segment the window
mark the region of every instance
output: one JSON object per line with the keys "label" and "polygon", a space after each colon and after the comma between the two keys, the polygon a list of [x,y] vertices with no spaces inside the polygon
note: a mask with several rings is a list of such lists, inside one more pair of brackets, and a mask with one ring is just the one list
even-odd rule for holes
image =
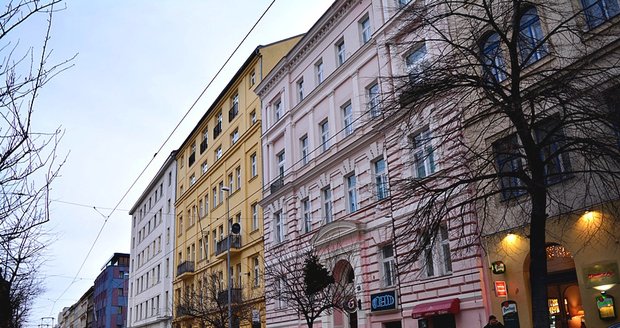
{"label": "window", "polygon": [[238,94],[235,94],[231,99],[231,107],[229,111],[229,122],[230,122],[238,115],[239,111],[239,98]]}
{"label": "window", "polygon": [[356,177],[354,173],[352,173],[345,177],[346,182],[347,194],[347,209],[350,214],[358,210],[357,190],[356,183]]}
{"label": "window", "polygon": [[506,67],[500,45],[501,45],[500,39],[498,33],[490,34],[483,43],[482,48],[484,67],[484,75],[487,80],[493,80],[496,82],[500,82],[506,79]]}
{"label": "window", "polygon": [[231,145],[234,145],[239,139],[239,134],[238,129],[235,129],[231,134],[230,136],[231,140]]}
{"label": "window", "polygon": [[336,43],[335,48],[336,48],[337,66],[341,66],[345,62],[346,58],[346,53],[345,44],[344,40],[340,40],[340,41]]}
{"label": "window", "polygon": [[257,204],[255,203],[251,205],[252,226],[252,231],[256,230],[259,228],[258,215],[258,211]]}
{"label": "window", "polygon": [[254,287],[258,287],[260,284],[260,265],[259,258],[258,256],[254,256],[253,258],[252,256],[253,272],[253,285]]}
{"label": "window", "polygon": [[302,165],[306,165],[308,162],[309,147],[308,143],[308,139],[307,135],[303,135],[300,139],[301,160]]}
{"label": "window", "polygon": [[563,148],[566,139],[557,118],[544,121],[538,124],[535,129],[535,136],[541,151],[541,156],[545,166],[545,179],[547,184],[553,184],[567,178],[565,172],[569,172],[571,167],[568,155]]}
{"label": "window", "polygon": [[216,124],[213,131],[214,136],[213,137],[214,139],[217,138],[222,131],[222,114],[220,111],[217,116],[216,123]]}
{"label": "window", "polygon": [[220,146],[214,151],[215,161],[219,160],[222,156],[222,147]]}
{"label": "window", "polygon": [[425,129],[419,133],[410,137],[410,142],[411,144],[415,169],[415,176],[418,178],[423,178],[435,172],[435,163],[433,146],[431,145],[432,136],[429,130]]}
{"label": "window", "polygon": [[250,86],[254,86],[254,85],[256,82],[256,75],[255,71],[252,71],[249,77],[249,82]]}
{"label": "window", "polygon": [[258,176],[257,175],[258,171],[257,170],[257,162],[256,153],[252,153],[254,154],[250,155],[251,176],[252,177]]}
{"label": "window", "polygon": [[191,147],[190,156],[189,154],[188,161],[188,167],[190,167],[194,164],[195,160],[196,145],[194,142]]}
{"label": "window", "polygon": [[274,122],[277,122],[282,116],[282,104],[281,100],[277,100],[273,105],[274,118]]}
{"label": "window", "polygon": [[285,172],[285,152],[283,149],[281,152],[276,155],[277,156],[278,174],[281,179],[284,176]]}
{"label": "window", "polygon": [[196,179],[195,174],[192,174],[189,179],[189,185],[192,186],[196,183]]}
{"label": "window", "polygon": [[402,8],[408,4],[411,0],[397,0],[397,5],[398,3],[399,8]]}
{"label": "window", "polygon": [[198,242],[198,260],[202,260],[204,259],[203,246],[203,239],[199,239]]}
{"label": "window", "polygon": [[620,13],[620,8],[618,0],[581,0],[584,10],[587,24],[589,28],[593,28],[598,26],[613,17]]}
{"label": "window", "polygon": [[311,211],[310,202],[309,198],[306,198],[301,201],[302,214],[303,220],[303,231],[307,233],[311,231],[312,230],[312,226]]}
{"label": "window", "polygon": [[168,186],[170,186],[172,182],[172,172],[169,172],[168,175]]}
{"label": "window", "polygon": [[322,150],[325,151],[329,148],[329,125],[327,120],[326,120],[319,124],[320,127],[321,137]]}
{"label": "window", "polygon": [[233,180],[233,175],[232,173],[228,175],[228,187],[231,193],[234,189],[233,187],[234,178]]}
{"label": "window", "polygon": [[208,169],[208,164],[206,160],[202,163],[201,168],[201,170],[202,174],[206,173]]}
{"label": "window", "polygon": [[282,296],[285,286],[286,282],[284,277],[277,277],[274,282],[275,292],[276,293],[275,298],[275,307],[279,309],[284,307],[286,302],[285,301]]}
{"label": "window", "polygon": [[521,62],[522,65],[529,65],[539,60],[547,55],[547,50],[543,40],[544,36],[542,30],[541,23],[535,7],[531,7],[522,14],[520,21],[520,30],[518,43]]}
{"label": "window", "polygon": [[217,189],[217,187],[213,187],[212,192],[213,198],[213,202],[212,204],[213,208],[216,208],[218,204]]}
{"label": "window", "polygon": [[255,124],[257,121],[256,111],[254,109],[250,114],[250,121],[251,125]]}
{"label": "window", "polygon": [[380,96],[379,91],[379,87],[378,83],[373,83],[373,84],[369,86],[366,90],[366,94],[368,103],[368,109],[370,113],[371,117],[376,117],[381,113],[379,97]]}
{"label": "window", "polygon": [[236,190],[240,190],[241,188],[241,167],[237,167],[235,170],[236,182]]}
{"label": "window", "polygon": [[396,282],[396,269],[394,257],[393,248],[391,244],[380,247],[381,261],[382,272],[381,273],[383,278],[382,281],[383,287],[395,286]]}
{"label": "window", "polygon": [[377,192],[377,199],[382,200],[388,196],[388,184],[385,159],[381,158],[373,163],[374,167],[374,171],[375,181]]}
{"label": "window", "polygon": [[353,122],[352,111],[352,107],[350,102],[348,102],[348,103],[341,107],[341,109],[343,117],[343,123],[345,136],[346,136],[350,135],[353,131]]}
{"label": "window", "polygon": [[371,31],[370,20],[367,14],[360,22],[361,38],[362,44],[366,44],[370,39],[371,35]]}
{"label": "window", "polygon": [[297,81],[297,92],[298,102],[301,102],[304,98],[304,82],[303,78],[302,78]]}
{"label": "window", "polygon": [[322,193],[323,209],[324,219],[326,224],[331,223],[333,219],[332,211],[331,192],[330,186],[325,187],[327,188],[322,189]]}
{"label": "window", "polygon": [[425,66],[425,58],[427,53],[426,44],[422,43],[410,53],[407,56],[405,60],[407,69],[407,72],[409,75],[410,82],[413,83],[417,82],[422,76]]}
{"label": "window", "polygon": [[447,274],[452,271],[452,266],[448,234],[448,230],[446,225],[440,225],[439,229],[436,233],[436,235],[430,247],[427,248],[424,253],[425,267],[425,272],[427,277],[438,276]]}
{"label": "window", "polygon": [[274,238],[276,243],[280,243],[284,241],[284,223],[282,211],[279,211],[274,213]]}
{"label": "window", "polygon": [[503,199],[509,199],[526,193],[519,175],[523,173],[523,169],[520,152],[520,146],[516,134],[511,135],[498,141],[493,144],[494,153],[496,161],[500,188]]}
{"label": "window", "polygon": [[200,154],[201,154],[207,149],[208,143],[208,128],[205,128],[202,133],[202,140],[200,144]]}
{"label": "window", "polygon": [[315,69],[316,79],[317,85],[322,83],[324,79],[324,67],[322,59],[315,64]]}

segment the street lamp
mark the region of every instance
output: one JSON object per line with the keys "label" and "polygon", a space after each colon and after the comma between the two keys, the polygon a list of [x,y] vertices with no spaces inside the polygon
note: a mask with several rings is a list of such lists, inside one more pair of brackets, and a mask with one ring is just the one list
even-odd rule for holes
{"label": "street lamp", "polygon": [[222,191],[226,191],[227,195],[226,200],[226,221],[228,225],[229,231],[227,238],[227,272],[228,282],[227,289],[228,323],[228,327],[232,328],[232,317],[231,296],[231,282],[232,280],[230,266],[231,259],[230,261],[231,233],[231,226],[229,223],[230,218],[229,215],[229,204],[230,188],[225,186],[221,187]]}

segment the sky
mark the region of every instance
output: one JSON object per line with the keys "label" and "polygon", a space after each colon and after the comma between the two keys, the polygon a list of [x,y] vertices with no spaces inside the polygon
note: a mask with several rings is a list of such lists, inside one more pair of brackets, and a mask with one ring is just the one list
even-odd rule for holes
{"label": "sky", "polygon": [[[42,272],[46,290],[34,303],[28,328],[51,322],[40,318],[53,317],[55,323],[62,308],[74,304],[92,284],[103,266],[114,252],[129,252],[131,227],[128,211],[170,153],[180,145],[218,94],[255,47],[306,32],[334,0],[277,0],[226,67],[158,154],[157,151],[233,50],[268,6],[272,0],[245,0],[233,2],[214,0],[104,0],[64,0],[64,7],[53,16],[50,46],[53,51],[47,63],[53,64],[75,56],[69,68],[54,78],[46,85],[37,99],[33,126],[36,132],[49,132],[59,128],[65,133],[56,152],[59,159],[67,157],[59,176],[52,185],[49,228],[54,240],[48,247]],[[40,45],[44,30],[43,17],[37,17],[19,30],[22,44]],[[153,162],[133,187],[129,188],[152,158]],[[99,240],[94,241],[103,226]]]}

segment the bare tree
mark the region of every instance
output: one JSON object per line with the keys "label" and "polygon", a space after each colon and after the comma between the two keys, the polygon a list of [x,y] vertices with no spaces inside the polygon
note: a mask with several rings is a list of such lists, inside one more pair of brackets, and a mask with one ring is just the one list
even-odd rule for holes
{"label": "bare tree", "polygon": [[[409,50],[406,75],[385,78],[393,93],[384,102],[385,124],[400,127],[388,142],[410,148],[413,158],[413,175],[399,174],[392,178],[394,208],[412,208],[405,222],[396,227],[397,244],[406,251],[401,266],[416,263],[437,239],[441,225],[447,220],[462,220],[463,225],[453,221],[451,226],[469,230],[472,216],[478,216],[474,234],[461,233],[463,246],[478,246],[481,232],[529,228],[530,256],[530,277],[534,327],[548,327],[546,276],[546,227],[550,217],[558,218],[592,206],[612,206],[620,195],[620,154],[618,144],[619,111],[618,106],[618,79],[619,67],[617,45],[618,25],[608,21],[610,13],[603,8],[603,1],[592,1],[590,8],[577,8],[569,1],[480,0],[436,0],[409,4],[399,17],[397,32],[389,36],[387,47]],[[424,125],[432,127],[429,132],[415,133]],[[604,29],[594,29],[601,24],[611,25]]]}
{"label": "bare tree", "polygon": [[[62,134],[59,129],[48,134],[34,131],[32,125],[36,101],[41,88],[55,75],[67,67],[67,62],[52,65],[48,64],[50,52],[48,48],[53,14],[62,0],[20,0],[4,2],[0,17],[0,78],[4,83],[0,84],[0,109],[1,113],[0,138],[0,258],[3,275],[9,289],[9,310],[8,327],[20,327],[24,325],[33,299],[42,292],[42,283],[38,275],[43,260],[43,251],[49,239],[43,225],[49,221],[49,201],[50,185],[57,176],[61,164],[56,157],[56,147]],[[30,22],[37,23],[37,18],[46,23],[40,47],[23,47],[19,42],[18,31],[27,27]]]}
{"label": "bare tree", "polygon": [[322,263],[320,254],[313,248],[289,252],[285,255],[277,257],[274,263],[267,263],[265,269],[265,282],[268,287],[265,298],[274,302],[283,309],[293,310],[298,316],[302,316],[309,328],[313,327],[314,322],[323,315],[330,314],[336,309],[342,310],[345,302],[355,294],[352,283],[348,279],[350,273],[344,272],[339,276],[335,276],[325,267],[334,267],[339,258],[324,258]]}
{"label": "bare tree", "polygon": [[[196,289],[187,286],[185,291],[177,303],[176,313],[178,317],[186,316],[194,319],[203,327],[227,328],[229,324],[228,295],[228,291],[225,286],[224,280],[215,273],[203,276]],[[252,311],[256,308],[256,304],[251,301],[255,298],[250,295],[243,295],[243,288],[233,288],[231,291],[232,326],[238,328],[241,322],[252,323]]]}

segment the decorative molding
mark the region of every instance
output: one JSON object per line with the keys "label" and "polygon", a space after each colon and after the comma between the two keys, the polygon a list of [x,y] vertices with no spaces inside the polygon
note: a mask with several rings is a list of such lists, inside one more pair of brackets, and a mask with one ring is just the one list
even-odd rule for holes
{"label": "decorative molding", "polygon": [[322,226],[312,238],[310,243],[316,247],[328,244],[332,242],[353,234],[365,232],[365,225],[360,223],[355,222],[346,220],[338,220],[323,226]]}

